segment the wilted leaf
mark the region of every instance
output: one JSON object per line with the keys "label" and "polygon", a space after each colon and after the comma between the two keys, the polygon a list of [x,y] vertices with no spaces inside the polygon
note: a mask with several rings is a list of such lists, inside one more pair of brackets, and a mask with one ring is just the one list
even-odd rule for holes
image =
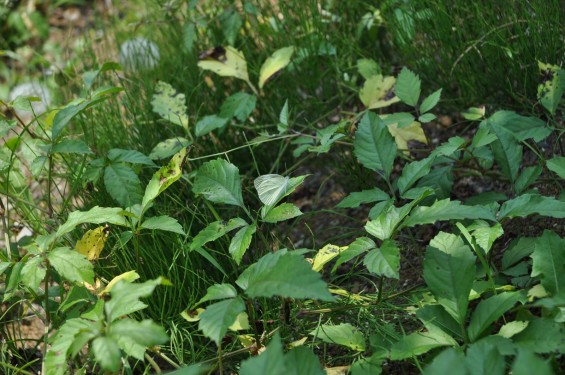
{"label": "wilted leaf", "polygon": [[394,138],[399,150],[403,150],[405,154],[409,154],[408,141],[414,140],[422,143],[427,144],[427,139],[425,134],[419,122],[415,121],[413,123],[407,126],[401,128],[396,124],[389,124],[388,129],[390,133]]}
{"label": "wilted leaf", "polygon": [[376,75],[366,80],[359,93],[361,102],[369,109],[374,109],[386,107],[401,100],[391,92],[396,80],[394,77],[390,76],[384,77],[381,75]]}

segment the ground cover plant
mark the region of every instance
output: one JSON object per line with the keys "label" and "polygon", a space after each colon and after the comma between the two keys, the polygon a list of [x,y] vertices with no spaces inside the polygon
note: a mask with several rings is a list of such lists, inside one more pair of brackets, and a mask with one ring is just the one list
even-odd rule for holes
{"label": "ground cover plant", "polygon": [[[131,2],[96,9],[85,3],[6,8],[0,14],[13,34],[2,42],[1,72],[11,72],[0,84],[1,119],[0,177],[3,247],[0,256],[0,288],[2,292],[0,369],[7,374],[125,373],[228,374],[334,374],[425,373],[496,374],[563,373],[564,367],[565,213],[563,127],[565,75],[561,50],[527,49],[526,32],[551,45],[559,44],[560,33],[552,31],[565,10],[556,2],[544,9],[540,1],[511,8],[498,25],[486,9],[472,8],[474,14],[488,14],[480,31],[457,33],[457,42],[444,30],[445,4],[439,1],[401,2],[392,0],[376,4],[328,2]],[[75,12],[88,17],[90,26],[68,25],[77,40],[65,65],[49,64],[61,58],[50,46],[52,14]],[[492,61],[478,63],[474,54],[496,60],[501,50],[526,69],[498,89],[516,94],[502,99],[487,77],[505,70],[506,59],[491,72]],[[452,20],[465,29],[458,12],[469,8],[466,2],[457,5]],[[435,57],[415,47],[443,45]],[[34,83],[10,95],[18,80]],[[457,85],[449,85],[448,69],[459,77]],[[26,328],[31,321],[40,328],[36,337]],[[30,66],[43,70],[42,86]],[[477,65],[487,70],[464,79]],[[424,31],[415,26],[432,19]]]}

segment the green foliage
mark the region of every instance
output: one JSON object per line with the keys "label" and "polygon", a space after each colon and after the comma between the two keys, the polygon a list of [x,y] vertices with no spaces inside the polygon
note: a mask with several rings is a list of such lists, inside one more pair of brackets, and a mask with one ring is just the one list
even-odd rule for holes
{"label": "green foliage", "polygon": [[[33,97],[22,96],[1,102],[0,134],[7,139],[0,148],[1,225],[6,249],[0,252],[0,277],[6,309],[0,329],[6,348],[0,351],[0,371],[28,371],[29,363],[5,320],[20,320],[26,310],[41,318],[49,329],[42,340],[44,373],[157,373],[179,367],[179,373],[320,374],[347,366],[352,374],[380,374],[388,365],[406,372],[480,374],[558,372],[563,350],[564,239],[558,220],[565,217],[562,114],[565,75],[558,65],[538,63],[542,78],[530,72],[538,57],[520,60],[531,52],[514,43],[527,24],[534,40],[544,33],[536,0],[525,14],[523,6],[471,19],[479,9],[498,9],[496,4],[474,7],[455,2],[451,10],[443,0],[407,2],[393,0],[368,8],[364,4],[243,2],[241,8],[224,2],[155,4],[134,17],[125,5],[117,5],[121,14],[160,46],[162,60],[151,69],[119,73],[119,63],[94,64],[80,76],[68,65],[49,86],[82,91],[79,98],[36,117]],[[505,108],[504,101],[491,101],[498,93],[477,96],[472,82],[494,83],[485,67],[504,60],[500,52],[517,60],[524,78],[501,73],[513,67],[496,66],[497,78],[511,85],[495,89],[525,105],[491,113],[490,108]],[[31,236],[17,236],[14,217],[31,229]],[[465,106],[486,103],[458,114],[450,108],[472,98]],[[461,51],[437,48],[454,37]],[[512,15],[507,24],[489,24],[494,17]],[[6,58],[19,62],[21,52],[3,51]],[[399,60],[413,68],[395,72]],[[476,30],[460,19],[487,27]],[[376,48],[382,52],[375,61],[370,55]],[[0,65],[0,76],[13,65]],[[30,119],[20,117],[18,110],[31,114]],[[554,55],[541,58],[559,64]],[[433,30],[446,28],[440,39]]]}

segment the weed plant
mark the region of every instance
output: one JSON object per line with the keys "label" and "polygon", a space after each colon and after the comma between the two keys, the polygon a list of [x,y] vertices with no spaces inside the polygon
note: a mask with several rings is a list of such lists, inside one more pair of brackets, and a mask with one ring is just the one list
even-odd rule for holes
{"label": "weed plant", "polygon": [[[34,311],[48,331],[35,347],[40,353],[36,362],[15,344],[26,338],[10,336],[1,346],[0,368],[6,373],[26,373],[32,365],[50,375],[71,372],[134,374],[178,369],[177,373],[320,374],[346,366],[352,374],[405,373],[562,373],[564,241],[559,223],[565,216],[565,204],[560,193],[565,174],[561,123],[565,70],[525,48],[524,39],[505,43],[507,34],[525,25],[521,16],[537,14],[530,29],[540,43],[549,31],[537,32],[540,23],[555,25],[538,3],[518,4],[508,13],[509,25],[475,5],[456,5],[453,18],[462,29],[457,38],[470,37],[488,63],[471,60],[471,51],[450,65],[456,54],[444,2],[383,2],[374,8],[362,3],[264,2],[151,2],[137,15],[127,5],[122,8],[126,23],[113,18],[114,32],[106,42],[114,46],[144,36],[159,48],[159,63],[138,69],[93,59],[95,46],[84,55],[84,71],[66,71],[68,102],[26,123],[14,110],[30,110],[30,97],[0,102],[8,114],[0,123],[7,138],[1,149],[0,187],[9,204],[3,204],[2,220],[6,249],[0,255],[0,274],[3,285],[2,335],[18,308]],[[490,86],[489,78],[511,66],[492,67],[490,58],[501,59],[501,50],[539,71],[508,78],[524,80],[521,103],[537,102],[541,116],[530,117],[530,106],[519,112],[473,108],[461,113],[468,130],[458,135],[447,131],[432,143],[428,133],[437,131],[436,116],[439,102],[474,100],[474,93]],[[455,66],[453,75],[484,68],[484,73],[464,77],[456,87],[428,79]],[[19,242],[9,232],[13,210],[34,233]],[[411,43],[445,43],[453,49],[434,50],[435,65]],[[540,218],[532,232],[512,238],[520,218]],[[347,192],[335,201],[321,199],[329,183]],[[457,190],[462,183],[479,184],[480,195]],[[508,104],[494,91],[485,96],[496,107]],[[38,197],[30,187],[33,180],[48,193]],[[469,25],[458,11],[480,16]],[[415,26],[431,18],[427,32]],[[383,57],[375,61],[373,48],[379,48]],[[510,80],[504,90],[518,91]]]}

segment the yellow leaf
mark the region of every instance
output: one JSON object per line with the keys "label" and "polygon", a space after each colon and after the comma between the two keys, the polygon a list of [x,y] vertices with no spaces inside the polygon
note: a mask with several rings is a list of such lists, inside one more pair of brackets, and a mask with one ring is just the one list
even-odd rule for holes
{"label": "yellow leaf", "polygon": [[340,288],[330,288],[329,290],[331,294],[342,296],[354,301],[373,301],[373,299],[349,292],[344,289]]}
{"label": "yellow leaf", "polygon": [[288,348],[294,348],[300,346],[301,346],[306,342],[307,338],[308,337],[303,337],[303,338],[296,340],[288,344]]}
{"label": "yellow leaf", "polygon": [[336,246],[331,244],[328,244],[318,251],[313,260],[313,264],[312,269],[317,272],[318,272],[322,269],[324,265],[340,254],[342,252],[348,248],[347,246],[343,247]]}
{"label": "yellow leaf", "polygon": [[255,339],[253,335],[238,335],[237,337],[243,347],[250,347],[255,344]]}
{"label": "yellow leaf", "polygon": [[249,81],[246,61],[243,53],[231,46],[226,47],[217,47],[213,49],[213,52],[201,54],[201,59],[198,63],[198,65],[201,69],[210,70],[219,75],[222,76],[234,77],[245,81]]}
{"label": "yellow leaf", "polygon": [[248,316],[246,312],[241,312],[236,318],[236,319],[232,325],[228,327],[230,330],[235,331],[246,330],[250,328],[249,322],[248,320]]}
{"label": "yellow leaf", "polygon": [[261,89],[264,85],[271,77],[284,68],[290,63],[290,60],[294,52],[294,46],[290,46],[288,47],[282,48],[274,52],[263,64],[260,71],[259,86]]}
{"label": "yellow leaf", "polygon": [[327,375],[345,375],[348,373],[351,366],[339,366],[337,367],[331,367],[333,368],[326,367],[325,370]]}
{"label": "yellow leaf", "polygon": [[399,150],[402,150],[406,153],[408,153],[408,141],[415,140],[427,144],[427,140],[423,130],[420,123],[414,120],[410,125],[400,128],[399,128],[397,123],[389,124],[388,127],[390,133],[394,138],[396,143]]}
{"label": "yellow leaf", "polygon": [[94,229],[87,231],[80,240],[76,242],[75,248],[78,252],[86,256],[88,260],[97,260],[104,247],[106,241],[108,237],[109,228],[106,224],[105,226],[100,226]]}
{"label": "yellow leaf", "polygon": [[127,281],[128,282],[132,282],[140,277],[140,276],[137,272],[132,270],[121,274],[113,278],[104,289],[99,294],[99,296],[103,296],[105,294],[109,293],[115,284],[116,284],[121,280]]}
{"label": "yellow leaf", "polygon": [[360,99],[365,106],[370,109],[375,109],[385,107],[400,101],[398,97],[392,94],[392,89],[396,81],[395,77],[389,76],[384,77],[381,75],[377,75],[366,80],[359,93]]}
{"label": "yellow leaf", "polygon": [[196,322],[200,320],[200,315],[206,310],[202,308],[198,308],[194,310],[187,310],[182,312],[181,315],[184,319],[190,322]]}

